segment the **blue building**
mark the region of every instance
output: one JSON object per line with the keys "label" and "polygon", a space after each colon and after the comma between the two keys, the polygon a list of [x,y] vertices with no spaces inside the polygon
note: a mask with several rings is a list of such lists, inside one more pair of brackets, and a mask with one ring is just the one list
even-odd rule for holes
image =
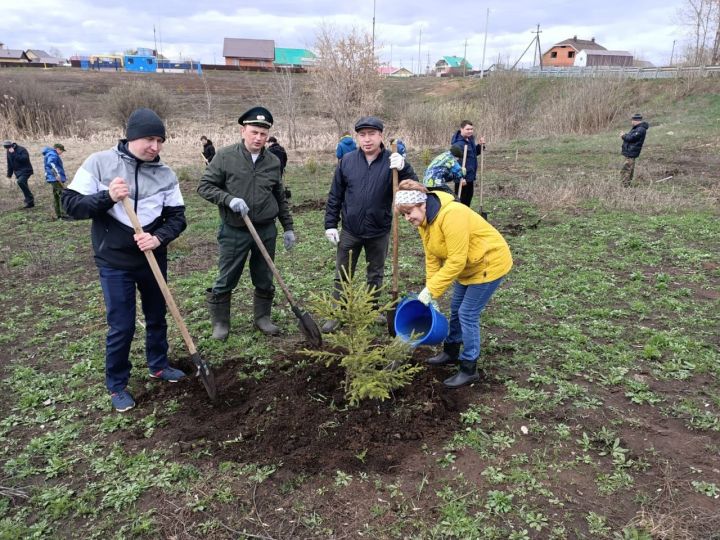
{"label": "blue building", "polygon": [[124,55],[124,67],[127,72],[157,72],[157,65],[156,58],[152,55],[144,55],[139,54],[135,55]]}

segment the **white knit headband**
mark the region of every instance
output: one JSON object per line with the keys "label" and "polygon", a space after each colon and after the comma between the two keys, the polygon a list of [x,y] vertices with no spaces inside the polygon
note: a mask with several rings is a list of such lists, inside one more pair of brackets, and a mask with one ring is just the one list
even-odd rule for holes
{"label": "white knit headband", "polygon": [[416,204],[425,203],[427,199],[427,195],[421,191],[411,190],[401,190],[396,193],[395,200],[395,205],[412,205]]}

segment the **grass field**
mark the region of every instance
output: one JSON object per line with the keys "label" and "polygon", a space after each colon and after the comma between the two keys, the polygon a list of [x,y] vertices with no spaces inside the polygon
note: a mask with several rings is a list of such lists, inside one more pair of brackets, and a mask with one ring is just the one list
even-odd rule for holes
{"label": "grass field", "polygon": [[[488,147],[483,208],[510,244],[516,265],[486,310],[482,320],[484,382],[452,392],[441,385],[449,369],[429,369],[386,402],[364,402],[354,409],[343,402],[341,370],[312,364],[298,351],[305,346],[287,302],[278,294],[273,315],[285,332],[274,340],[252,329],[250,280],[244,276],[233,298],[232,334],[226,343],[212,342],[203,293],[215,277],[217,210],[194,193],[202,171],[191,146],[166,145],[165,159],[178,173],[186,200],[189,227],[170,249],[170,285],[202,355],[213,366],[220,388],[221,402],[211,407],[196,379],[166,386],[150,379],[143,368],[143,327],[139,323],[132,354],[135,366],[130,386],[139,406],[128,414],[112,413],[104,385],[104,307],[91,252],[88,222],[52,222],[50,189],[34,175],[37,208],[23,212],[19,190],[7,182],[0,193],[0,298],[4,310],[0,323],[0,538],[258,538],[707,539],[720,539],[720,172],[720,97],[716,91],[680,98],[655,99],[648,138],[638,168],[638,186],[619,189],[619,128],[592,135],[506,140]],[[332,173],[332,155],[292,161],[288,172],[299,244],[291,254],[280,250],[276,262],[293,295],[302,300],[331,287],[335,253],[323,235],[323,205]],[[416,233],[401,222],[400,293],[417,292],[423,285],[422,247]],[[67,154],[68,169],[73,172],[87,154],[108,145],[102,141],[77,141]],[[171,322],[171,361],[190,369],[181,335]],[[419,172],[428,153],[414,148],[409,158]],[[412,358],[419,364],[434,352],[420,347]],[[28,142],[37,169],[41,141]]]}

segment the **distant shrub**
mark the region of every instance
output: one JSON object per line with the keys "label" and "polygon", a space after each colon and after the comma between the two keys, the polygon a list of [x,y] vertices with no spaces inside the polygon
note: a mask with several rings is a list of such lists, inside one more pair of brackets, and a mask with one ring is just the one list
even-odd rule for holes
{"label": "distant shrub", "polygon": [[141,80],[131,80],[111,89],[105,97],[105,106],[106,112],[113,124],[124,129],[128,118],[133,111],[139,108],[145,107],[154,110],[165,122],[172,114],[172,103],[169,93],[160,85],[153,82]]}
{"label": "distant shrub", "polygon": [[315,175],[318,171],[318,162],[312,157],[308,157],[305,162],[305,167],[309,175]]}
{"label": "distant shrub", "polygon": [[50,135],[84,137],[87,133],[86,121],[78,104],[68,97],[57,94],[38,84],[28,84],[19,81],[5,80],[0,82],[0,124],[8,137],[34,137]]}

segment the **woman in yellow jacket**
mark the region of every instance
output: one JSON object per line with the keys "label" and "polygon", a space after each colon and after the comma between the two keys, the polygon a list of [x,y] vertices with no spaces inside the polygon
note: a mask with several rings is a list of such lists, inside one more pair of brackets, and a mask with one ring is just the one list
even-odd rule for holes
{"label": "woman in yellow jacket", "polygon": [[405,180],[400,183],[395,200],[396,208],[418,231],[422,240],[425,254],[426,285],[417,298],[426,304],[443,295],[452,283],[453,292],[449,330],[442,352],[427,361],[433,366],[460,362],[458,373],[444,381],[445,386],[455,388],[478,381],[477,362],[480,356],[480,317],[483,309],[512,266],[512,257],[507,243],[497,230],[470,208],[456,201],[452,195],[436,191],[430,192],[420,183],[410,180]]}

